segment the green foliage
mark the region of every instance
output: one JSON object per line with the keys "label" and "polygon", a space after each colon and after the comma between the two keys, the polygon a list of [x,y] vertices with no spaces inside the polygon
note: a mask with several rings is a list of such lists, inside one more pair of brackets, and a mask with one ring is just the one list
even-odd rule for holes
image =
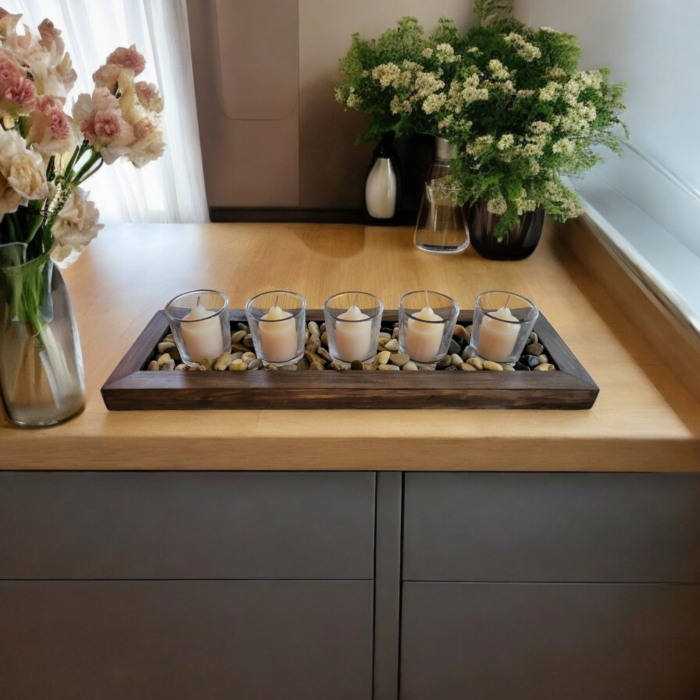
{"label": "green foliage", "polygon": [[[364,40],[357,33],[353,35],[350,50],[340,61],[339,68],[344,81],[335,91],[336,100],[348,108],[366,113],[372,117],[372,123],[368,131],[358,139],[359,142],[379,140],[385,132],[394,131],[397,137],[421,131],[421,113],[411,115],[405,111],[397,112],[391,108],[398,92],[409,94],[411,76],[422,70],[431,71],[443,79],[449,79],[454,71],[449,70],[452,64],[441,64],[435,59],[427,59],[424,54],[434,53],[439,45],[451,46],[457,54],[464,46],[464,39],[450,19],[442,18],[432,33],[427,34],[416,18],[406,17],[398,22],[397,27],[388,30],[376,40]],[[400,90],[396,90],[374,78],[372,73],[386,66],[396,66],[404,70],[404,82]],[[423,120],[429,126],[429,120]]]}
{"label": "green foliage", "polygon": [[514,0],[474,0],[474,11],[480,21],[481,26],[486,26],[494,22],[506,19],[512,16]]}
{"label": "green foliage", "polygon": [[601,160],[599,145],[621,154],[620,139],[628,134],[619,114],[627,107],[622,100],[624,85],[609,83],[609,70],[579,71],[580,49],[575,36],[545,28],[534,30],[513,19],[499,19],[494,13],[506,5],[477,0],[477,10],[488,14],[488,25],[474,27],[462,36],[451,21],[443,19],[429,36],[414,18],[405,18],[375,42],[355,36],[350,50],[340,65],[345,80],[336,90],[336,99],[347,107],[371,114],[372,124],[363,139],[376,139],[389,130],[399,135],[427,133],[449,139],[455,150],[451,176],[463,202],[487,200],[489,211],[500,216],[494,235],[504,238],[521,213],[543,207],[556,220],[563,221],[579,212],[578,196],[563,183],[562,175],[580,175]]}

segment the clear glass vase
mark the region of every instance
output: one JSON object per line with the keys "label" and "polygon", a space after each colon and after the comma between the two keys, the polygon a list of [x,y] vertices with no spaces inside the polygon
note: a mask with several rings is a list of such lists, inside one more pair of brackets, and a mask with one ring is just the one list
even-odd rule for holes
{"label": "clear glass vase", "polygon": [[453,153],[453,149],[449,141],[440,137],[434,137],[435,142],[434,149],[434,155],[432,164],[426,178],[426,183],[445,178],[451,174],[451,162]]}
{"label": "clear glass vase", "polygon": [[74,416],[83,409],[85,397],[84,374],[77,328],[68,291],[59,269],[47,255],[24,263],[24,243],[0,245],[0,389],[8,416],[17,425],[23,427],[42,427],[58,424]]}
{"label": "clear glass vase", "polygon": [[445,185],[445,180],[434,180],[425,185],[425,195],[419,211],[414,237],[414,243],[416,247],[425,252],[446,254],[455,254],[463,252],[469,245],[469,235],[464,214],[463,208],[458,202],[456,190]]}

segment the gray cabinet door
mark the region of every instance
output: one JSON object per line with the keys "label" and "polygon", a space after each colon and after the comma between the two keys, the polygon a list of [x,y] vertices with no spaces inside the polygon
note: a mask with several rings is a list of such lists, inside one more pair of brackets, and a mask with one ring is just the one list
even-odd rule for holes
{"label": "gray cabinet door", "polygon": [[7,700],[253,700],[371,700],[372,666],[372,584],[368,582],[189,582],[10,582],[0,583],[0,697]]}
{"label": "gray cabinet door", "polygon": [[373,577],[375,475],[371,473],[247,473],[243,472],[149,473],[110,472],[100,473],[0,473],[0,579],[369,579]]}
{"label": "gray cabinet door", "polygon": [[678,585],[581,585],[406,583],[403,588],[401,700],[697,700],[700,696],[700,586]]}
{"label": "gray cabinet door", "polygon": [[700,582],[700,474],[435,473],[405,475],[404,580],[429,581],[639,582]]}

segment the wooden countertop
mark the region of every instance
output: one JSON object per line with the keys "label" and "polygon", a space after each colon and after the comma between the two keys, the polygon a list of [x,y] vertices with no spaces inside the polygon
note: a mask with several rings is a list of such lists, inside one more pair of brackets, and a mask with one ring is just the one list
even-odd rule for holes
{"label": "wooden countertop", "polygon": [[[475,255],[439,256],[421,253],[412,246],[412,230],[329,225],[214,224],[188,225],[108,226],[66,275],[79,323],[86,370],[88,401],[86,411],[68,424],[45,430],[20,430],[0,417],[0,469],[38,469],[427,470],[700,471],[700,406],[665,364],[664,358],[644,341],[636,326],[616,307],[550,229],[533,257],[518,263],[490,262]],[[269,289],[288,288],[303,294],[310,308],[319,308],[333,292],[359,288],[379,295],[387,308],[395,308],[402,293],[414,289],[435,289],[454,297],[463,308],[471,308],[478,291],[506,288],[534,299],[602,389],[591,411],[480,411],[476,410],[107,412],[98,390],[156,310],[179,292],[200,287],[218,288],[228,293],[233,308],[241,308],[250,296]]]}

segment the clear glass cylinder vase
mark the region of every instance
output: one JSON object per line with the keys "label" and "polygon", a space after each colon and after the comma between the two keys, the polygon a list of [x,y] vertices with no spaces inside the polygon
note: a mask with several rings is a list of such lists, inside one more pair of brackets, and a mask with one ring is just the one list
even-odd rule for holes
{"label": "clear glass cylinder vase", "polygon": [[440,137],[434,137],[434,155],[432,164],[428,172],[426,173],[425,182],[429,183],[434,180],[440,180],[447,177],[451,174],[451,162],[453,154],[453,148],[449,141]]}
{"label": "clear glass cylinder vase", "polygon": [[434,180],[425,185],[425,195],[419,212],[414,235],[414,243],[416,247],[425,252],[446,254],[456,254],[465,251],[469,245],[469,234],[464,215],[464,211],[457,198],[458,193],[456,189],[448,187],[443,180]]}
{"label": "clear glass cylinder vase", "polygon": [[82,410],[85,398],[84,372],[78,334],[69,293],[59,269],[48,256],[13,265],[13,260],[18,262],[23,259],[18,247],[25,244],[9,244],[0,247],[0,305],[0,391],[9,419],[20,427],[44,427],[64,422]]}

